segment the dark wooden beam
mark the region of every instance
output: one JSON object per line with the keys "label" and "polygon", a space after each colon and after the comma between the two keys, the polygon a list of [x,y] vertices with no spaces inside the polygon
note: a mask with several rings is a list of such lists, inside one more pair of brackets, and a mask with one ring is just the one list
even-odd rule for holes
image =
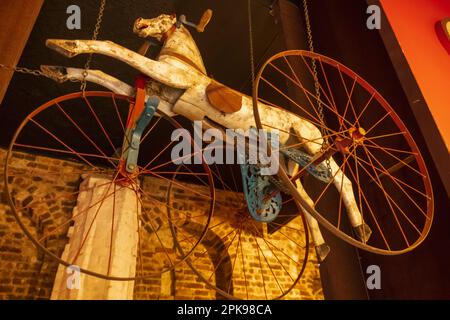
{"label": "dark wooden beam", "polygon": [[[0,5],[0,63],[11,66],[16,66],[19,60],[43,3],[43,0],[1,0]],[[10,81],[13,75],[12,71],[0,69],[0,104],[6,92]]]}

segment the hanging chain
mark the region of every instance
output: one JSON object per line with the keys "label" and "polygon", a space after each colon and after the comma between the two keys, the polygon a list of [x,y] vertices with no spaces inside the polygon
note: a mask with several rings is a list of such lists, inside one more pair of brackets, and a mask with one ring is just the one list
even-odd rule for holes
{"label": "hanging chain", "polygon": [[247,0],[248,8],[248,13],[249,33],[249,38],[250,52],[251,72],[251,80],[252,88],[253,90],[255,79],[255,73],[254,52],[253,35],[252,14],[251,4],[251,0]]}
{"label": "hanging chain", "polygon": [[[322,153],[326,152],[329,146],[328,139],[326,138],[327,132],[325,128],[325,124],[323,108],[321,97],[320,86],[317,69],[316,59],[312,58],[312,68],[314,80],[315,87],[315,91],[317,102],[317,108],[319,115],[319,119],[322,126],[320,130],[323,137],[323,142],[321,148]],[[312,33],[312,30],[309,13],[307,0],[303,0],[303,4],[304,10],[305,20],[307,31],[307,36],[309,48],[309,51],[314,52],[314,45]],[[327,168],[331,176],[332,172],[329,157],[325,160]]]}
{"label": "hanging chain", "polygon": [[[44,77],[52,79],[50,78],[52,77],[37,69],[31,69],[23,67],[16,67],[3,64],[0,63],[0,69],[17,72],[18,73]],[[101,0],[101,3],[98,16],[93,35],[92,40],[97,40],[103,18],[105,6],[106,6],[106,0]],[[84,94],[87,84],[86,78],[87,78],[90,67],[92,60],[93,54],[90,54],[86,63],[84,67],[83,78],[81,82],[81,89]],[[79,82],[79,80],[71,79],[69,81],[75,82]]]}
{"label": "hanging chain", "polygon": [[9,66],[2,64],[0,64],[0,68],[3,69],[10,71],[13,71],[18,73],[32,75],[37,76],[41,76],[49,78],[49,76],[45,74],[40,70],[34,70],[22,67],[17,67]]}
{"label": "hanging chain", "polygon": [[[92,38],[93,41],[97,40],[100,30],[103,19],[105,7],[106,5],[106,0],[101,0],[101,3],[99,8],[99,12],[94,30]],[[81,82],[81,88],[80,88],[84,95],[87,85],[87,80],[88,72],[90,69],[93,57],[93,53],[90,53],[86,62],[83,73],[82,72],[83,78]]]}

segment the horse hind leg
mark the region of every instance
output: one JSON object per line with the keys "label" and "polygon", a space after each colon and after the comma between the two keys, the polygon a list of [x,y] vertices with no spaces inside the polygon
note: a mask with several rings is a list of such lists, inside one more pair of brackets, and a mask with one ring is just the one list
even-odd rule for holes
{"label": "horse hind leg", "polygon": [[346,175],[341,171],[339,167],[334,160],[335,159],[330,159],[330,164],[332,173],[334,177],[333,182],[336,188],[342,195],[342,200],[346,208],[347,214],[355,233],[359,240],[365,243],[369,240],[372,233],[370,227],[366,224],[360,211],[357,204],[354,194],[353,185]]}
{"label": "horse hind leg", "polygon": [[99,70],[88,70],[85,78],[84,75],[86,70],[77,68],[73,68],[58,66],[41,65],[41,70],[43,74],[55,81],[61,83],[69,81],[83,81],[84,79],[88,82],[95,83],[108,89],[117,94],[129,96],[134,96],[134,88],[116,78],[109,75]]}
{"label": "horse hind leg", "polygon": [[[318,222],[311,215],[304,207],[299,204],[300,207],[305,216],[311,236],[313,240],[315,247],[316,254],[319,262],[323,262],[329,253],[331,248],[326,244],[322,234],[320,230]],[[298,179],[296,182],[296,187],[298,192],[301,196],[313,208],[314,204],[312,200],[309,196]],[[288,164],[288,174],[292,176],[299,170],[299,165],[289,159]]]}
{"label": "horse hind leg", "polygon": [[[342,199],[346,208],[347,215],[355,233],[360,240],[365,243],[369,240],[372,232],[369,226],[364,221],[356,201],[352,183],[339,168],[333,158],[330,158],[331,173],[334,178],[333,183],[340,193],[342,189]],[[304,147],[310,155],[315,155],[321,151],[323,140],[321,132],[316,126],[302,119],[300,120],[295,120],[292,125],[294,131],[299,139],[304,141]]]}

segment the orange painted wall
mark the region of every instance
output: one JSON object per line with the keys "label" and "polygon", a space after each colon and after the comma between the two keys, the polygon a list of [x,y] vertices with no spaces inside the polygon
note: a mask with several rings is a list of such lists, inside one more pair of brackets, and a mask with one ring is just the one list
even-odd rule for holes
{"label": "orange painted wall", "polygon": [[433,117],[448,149],[450,149],[450,56],[439,40],[435,28],[436,22],[450,16],[450,0],[380,0],[381,4],[392,27],[426,101]]}

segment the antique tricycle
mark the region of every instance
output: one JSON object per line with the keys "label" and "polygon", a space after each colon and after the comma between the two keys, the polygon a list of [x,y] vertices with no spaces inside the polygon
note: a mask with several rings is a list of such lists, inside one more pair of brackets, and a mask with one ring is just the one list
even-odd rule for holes
{"label": "antique tricycle", "polygon": [[[433,198],[430,178],[423,158],[411,134],[388,102],[368,83],[347,67],[332,59],[310,51],[295,50],[278,53],[265,63],[255,78],[252,97],[233,90],[208,76],[199,51],[186,26],[193,26],[202,32],[212,16],[208,10],[197,25],[187,22],[185,16],[163,15],[153,19],[136,19],[133,32],[143,38],[152,38],[163,43],[157,60],[145,57],[145,47],[138,53],[109,41],[47,39],[47,46],[68,58],[83,54],[102,54],[124,62],[142,74],[133,87],[99,70],[44,66],[41,72],[58,81],[89,81],[105,87],[112,92],[84,91],[56,98],[36,109],[21,124],[10,145],[5,172],[6,187],[12,209],[24,231],[37,246],[64,266],[80,265],[82,272],[105,279],[126,281],[158,276],[180,267],[185,261],[201,280],[227,298],[282,298],[297,285],[307,263],[310,233],[319,261],[323,261],[330,251],[319,228],[319,224],[343,240],[361,249],[384,255],[397,255],[413,250],[424,240],[430,229],[433,216]],[[180,164],[171,157],[174,142],[172,131],[188,126],[184,119],[202,122],[204,129],[234,129],[249,133],[256,128],[270,133],[256,140],[274,155],[279,168],[275,175],[261,175],[262,165],[245,160],[239,165],[243,181],[239,184],[230,165],[213,165],[204,161],[185,161]],[[63,166],[51,174],[42,172],[42,183],[49,184],[68,175],[102,178],[73,192],[34,191],[41,196],[29,203],[18,203],[18,178],[39,175],[39,168],[17,169],[15,163],[22,152],[40,152],[50,156],[77,159],[79,169],[67,171]],[[38,237],[22,217],[30,211],[38,212],[40,204],[50,202],[57,204],[68,199],[79,206],[71,215],[61,215]],[[127,224],[136,231],[130,242],[136,243],[137,267],[131,276],[113,269],[118,224]],[[92,246],[90,233],[100,232],[95,221],[101,217],[111,226],[104,238],[109,263],[107,269],[100,269],[96,263],[79,263],[86,247]],[[65,236],[72,225],[71,237],[78,236],[63,254],[52,246],[52,239]],[[131,203],[123,190],[133,193],[135,222],[120,219]],[[101,190],[83,210],[81,195],[90,189]],[[196,202],[195,209],[178,202],[180,193],[188,193]],[[193,137],[190,141],[194,151],[187,158],[198,157],[198,146]],[[151,268],[143,268],[144,261],[150,257],[158,258]],[[163,191],[155,189],[155,180],[165,184]],[[235,281],[243,283],[242,289],[232,289]],[[244,135],[244,146],[251,144],[249,135]],[[270,143],[273,136],[278,137],[279,145]],[[226,281],[219,278],[218,273],[227,274]],[[287,213],[281,209],[294,205]],[[118,203],[127,203],[127,207],[118,207]],[[88,221],[79,222],[86,215]]]}

